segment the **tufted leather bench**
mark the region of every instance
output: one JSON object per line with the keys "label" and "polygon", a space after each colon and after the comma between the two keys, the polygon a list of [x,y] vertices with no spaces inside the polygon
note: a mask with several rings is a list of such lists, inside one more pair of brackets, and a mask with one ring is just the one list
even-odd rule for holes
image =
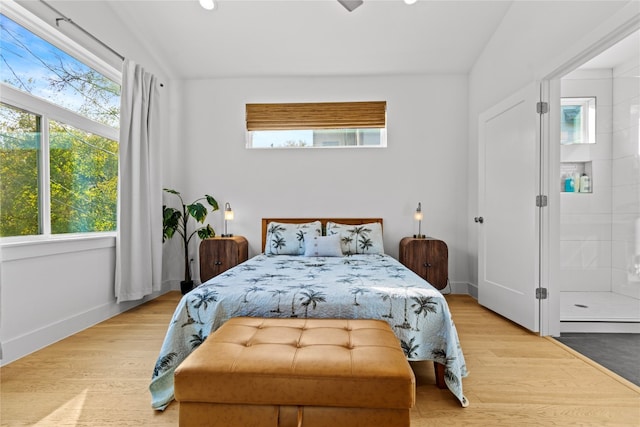
{"label": "tufted leather bench", "polygon": [[274,427],[409,426],[411,409],[415,402],[415,377],[395,335],[387,323],[379,320],[313,319],[273,319],[241,317],[230,319],[182,362],[175,372],[175,399],[180,402],[179,416],[180,426],[228,426]]}

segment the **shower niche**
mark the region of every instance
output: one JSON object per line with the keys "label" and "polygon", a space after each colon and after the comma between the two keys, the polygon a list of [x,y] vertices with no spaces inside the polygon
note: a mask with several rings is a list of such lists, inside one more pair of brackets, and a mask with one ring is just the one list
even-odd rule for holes
{"label": "shower niche", "polygon": [[560,191],[563,193],[576,193],[585,194],[592,193],[593,189],[592,170],[593,170],[591,161],[574,161],[570,162],[561,162],[561,174]]}

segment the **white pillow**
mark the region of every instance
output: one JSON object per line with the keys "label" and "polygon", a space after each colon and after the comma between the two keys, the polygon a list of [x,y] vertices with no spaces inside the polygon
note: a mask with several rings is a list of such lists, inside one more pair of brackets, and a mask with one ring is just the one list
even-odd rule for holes
{"label": "white pillow", "polygon": [[380,223],[372,223],[357,225],[340,224],[329,221],[326,226],[326,236],[335,235],[339,235],[343,254],[349,255],[354,254],[384,254],[382,231],[382,227]]}
{"label": "white pillow", "polygon": [[305,243],[305,251],[304,255],[308,257],[339,257],[343,256],[340,241],[340,237],[337,235],[325,236],[311,236]]}
{"label": "white pillow", "polygon": [[280,255],[303,255],[305,252],[305,241],[312,236],[321,236],[322,230],[320,221],[298,224],[290,223],[270,222],[267,226],[267,232],[265,246],[265,254]]}

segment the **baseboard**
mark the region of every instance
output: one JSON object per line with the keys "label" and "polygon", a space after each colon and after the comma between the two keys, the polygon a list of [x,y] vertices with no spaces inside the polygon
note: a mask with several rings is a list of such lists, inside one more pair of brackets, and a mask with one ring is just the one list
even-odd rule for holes
{"label": "baseboard", "polygon": [[563,333],[563,332],[567,333],[571,332],[576,333],[640,333],[640,322],[576,322],[560,321],[560,332]]}
{"label": "baseboard", "polygon": [[162,290],[137,301],[130,301],[117,304],[115,301],[98,306],[81,313],[71,316],[7,341],[1,343],[2,352],[0,362],[0,366],[4,366],[34,352],[79,332],[155,298],[171,290],[171,287],[163,286]]}
{"label": "baseboard", "polygon": [[478,297],[478,290],[477,285],[472,284],[467,282],[449,282],[448,288],[443,289],[443,293],[459,294],[472,296],[476,301]]}

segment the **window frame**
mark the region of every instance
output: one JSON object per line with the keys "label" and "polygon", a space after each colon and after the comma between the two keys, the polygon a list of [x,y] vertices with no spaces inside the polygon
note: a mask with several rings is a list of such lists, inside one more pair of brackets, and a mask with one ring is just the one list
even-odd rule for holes
{"label": "window frame", "polygon": [[[560,142],[562,146],[579,145],[588,144],[596,144],[597,128],[597,97],[593,96],[585,96],[583,97],[561,97],[561,140]],[[580,120],[581,126],[578,130],[581,138],[577,141],[564,139],[564,135],[562,135],[562,127],[565,122],[564,111],[565,107],[573,107],[578,106],[581,108],[580,113]]]}
{"label": "window frame", "polygon": [[[43,189],[40,199],[42,230],[40,234],[24,236],[10,236],[0,237],[0,246],[13,246],[17,244],[48,241],[62,241],[69,240],[76,241],[83,238],[94,239],[103,237],[112,238],[117,234],[117,230],[111,231],[99,231],[76,233],[51,234],[50,184],[49,121],[52,120],[70,125],[77,129],[119,142],[119,129],[95,121],[42,98],[30,94],[0,81],[0,101],[8,106],[20,109],[40,117],[41,134],[40,149],[42,154],[39,159],[40,176],[38,186]],[[122,82],[122,73],[95,55],[14,2],[4,2],[1,13],[33,33],[115,82]]]}
{"label": "window frame", "polygon": [[[387,101],[347,101],[342,102],[272,103],[245,103],[245,129],[246,135],[245,148],[250,149],[330,148],[335,149],[364,148],[387,148]],[[253,146],[254,134],[258,132],[294,132],[301,131],[322,132],[326,131],[338,133],[346,131],[354,131],[356,135],[356,141],[360,141],[359,134],[368,130],[377,130],[379,134],[379,144],[332,145],[328,144],[314,145],[315,133],[311,144],[302,146],[297,145]]]}

